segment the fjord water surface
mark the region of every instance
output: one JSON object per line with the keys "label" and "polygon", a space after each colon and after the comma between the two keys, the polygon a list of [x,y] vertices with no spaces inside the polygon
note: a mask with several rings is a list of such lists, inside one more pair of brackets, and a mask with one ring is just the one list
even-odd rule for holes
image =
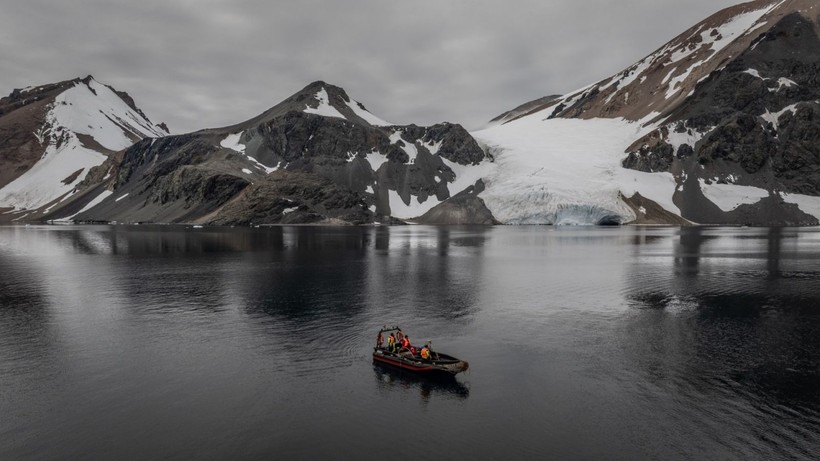
{"label": "fjord water surface", "polygon": [[[382,459],[393,456],[409,459],[809,459],[820,452],[820,234],[817,229],[484,227],[479,228],[393,227],[223,229],[139,226],[0,227],[0,459]],[[471,369],[454,380],[422,380],[373,364],[370,355],[377,330],[384,324],[401,325],[417,344],[432,338],[434,348],[468,360]]]}

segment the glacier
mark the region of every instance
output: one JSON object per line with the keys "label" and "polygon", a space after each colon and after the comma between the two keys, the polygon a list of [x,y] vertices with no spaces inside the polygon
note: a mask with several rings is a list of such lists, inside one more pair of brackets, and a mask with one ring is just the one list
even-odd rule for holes
{"label": "glacier", "polygon": [[506,224],[588,225],[628,223],[636,218],[634,211],[620,199],[620,195],[631,196],[638,192],[644,197],[654,201],[671,213],[680,215],[680,210],[672,201],[676,185],[675,178],[669,173],[647,173],[625,169],[621,165],[626,149],[634,140],[655,129],[656,125],[644,121],[632,122],[621,119],[546,119],[543,111],[507,123],[471,133],[474,137],[494,152],[494,160],[483,178],[487,189],[479,195],[496,218]]}

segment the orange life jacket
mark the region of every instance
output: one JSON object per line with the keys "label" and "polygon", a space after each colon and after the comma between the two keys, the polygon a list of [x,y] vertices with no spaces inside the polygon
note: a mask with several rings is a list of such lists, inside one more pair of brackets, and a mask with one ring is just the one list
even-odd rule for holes
{"label": "orange life jacket", "polygon": [[421,349],[421,357],[424,359],[429,359],[430,357],[430,352],[428,348],[425,347]]}

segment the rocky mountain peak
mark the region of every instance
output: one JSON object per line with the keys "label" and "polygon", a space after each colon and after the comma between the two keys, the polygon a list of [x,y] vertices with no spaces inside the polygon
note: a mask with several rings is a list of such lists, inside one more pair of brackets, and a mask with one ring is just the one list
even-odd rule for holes
{"label": "rocky mountain peak", "polygon": [[364,105],[350,97],[344,89],[338,86],[320,80],[311,83],[273,107],[258,116],[237,125],[230,126],[219,130],[233,132],[250,129],[261,124],[269,124],[288,114],[308,114],[342,120],[366,126],[379,126],[384,127],[394,125],[370,113]]}
{"label": "rocky mountain peak", "polygon": [[392,124],[381,119],[369,112],[363,104],[352,99],[343,88],[321,81],[317,81],[310,84],[291,98],[297,104],[306,104],[301,108],[302,112],[332,117],[343,118],[353,122],[376,126],[387,126]]}
{"label": "rocky mountain peak", "polygon": [[816,0],[756,0],[724,9],[707,18],[676,37],[639,62],[606,79],[551,101],[530,102],[530,110],[519,113],[518,117],[543,110],[549,117],[576,118],[622,118],[634,121],[658,120],[662,115],[667,115],[692,96],[698,85],[714,72],[719,72],[740,55],[751,48],[769,31],[788,15],[799,15],[820,30],[820,6]]}

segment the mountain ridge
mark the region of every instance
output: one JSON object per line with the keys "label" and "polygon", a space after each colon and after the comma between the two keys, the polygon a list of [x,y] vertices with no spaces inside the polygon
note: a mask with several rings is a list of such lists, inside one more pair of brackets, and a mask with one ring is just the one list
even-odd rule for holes
{"label": "mountain ridge", "polygon": [[[112,95],[125,106],[106,119],[121,142],[113,144],[104,131],[85,133],[81,126],[55,137],[33,136],[58,151],[68,141],[95,155],[76,170],[63,169],[48,203],[31,196],[28,203],[13,194],[0,182],[0,207],[16,196],[15,219],[261,225],[291,223],[338,223],[361,224],[378,222],[548,224],[683,224],[816,225],[820,216],[820,38],[820,5],[811,0],[758,0],[726,8],[693,26],[627,69],[577,91],[527,102],[494,118],[487,128],[470,133],[458,124],[444,123],[428,126],[396,125],[379,118],[337,86],[320,80],[313,82],[256,116],[232,125],[169,136],[146,118],[127,94],[97,83],[92,77],[33,88],[45,97],[71,86]],[[34,98],[28,88],[0,101],[0,129],[25,105],[33,113],[52,106]],[[34,160],[31,135],[19,129],[10,139],[30,143],[14,152]],[[35,170],[10,154],[9,171]],[[37,208],[33,214],[21,216],[19,206]]]}
{"label": "mountain ridge", "polygon": [[[396,216],[406,219],[418,216],[476,182],[469,173],[463,185],[453,169],[464,170],[483,161],[485,153],[460,125],[444,123],[427,127],[394,125],[375,116],[341,88],[318,80],[260,114],[237,124],[155,139],[143,139],[97,168],[81,186],[83,202],[94,205],[77,212],[76,206],[53,211],[45,218],[91,221],[188,222],[216,224],[347,223],[394,222]],[[308,184],[315,186],[318,194],[306,193]]]}

